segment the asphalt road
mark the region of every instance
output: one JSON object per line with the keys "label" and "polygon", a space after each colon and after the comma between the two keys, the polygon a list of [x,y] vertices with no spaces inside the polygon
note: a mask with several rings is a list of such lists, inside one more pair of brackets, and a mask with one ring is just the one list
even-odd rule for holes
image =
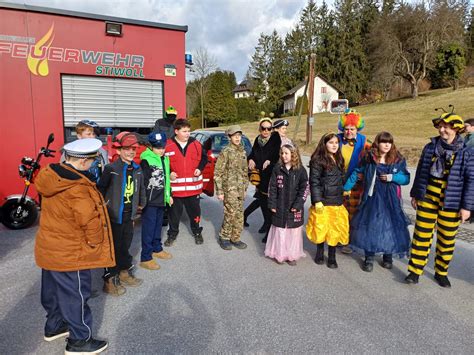
{"label": "asphalt road", "polygon": [[[257,231],[261,224],[261,213],[257,210],[249,219],[250,227],[244,230],[242,238],[249,246],[246,250],[223,251],[216,240],[222,218],[221,202],[204,196],[202,203],[205,244],[195,245],[184,218],[176,245],[167,249],[174,255],[173,259],[160,262],[161,270],[149,271],[138,268],[137,276],[144,279],[143,285],[135,289],[131,288],[119,299],[102,294],[101,269],[93,272],[94,297],[90,301],[94,319],[93,331],[96,337],[109,339],[108,354],[197,353],[446,353],[457,354],[474,353],[474,244],[458,241],[449,273],[453,289],[442,289],[434,282],[432,258],[418,285],[406,285],[403,281],[406,271],[407,260],[395,260],[393,270],[386,270],[377,265],[372,273],[365,273],[360,268],[361,256],[337,254],[339,268],[334,270],[313,263],[315,246],[305,240],[306,258],[299,261],[297,266],[279,265],[263,256],[264,246]],[[1,226],[0,231],[0,354],[62,354],[65,344],[63,338],[47,344],[42,338],[45,314],[40,303],[40,271],[35,265],[33,252],[36,227],[20,231],[10,231]],[[140,228],[137,224],[132,251],[135,258],[139,257]],[[249,191],[246,204],[250,203],[253,191]]]}

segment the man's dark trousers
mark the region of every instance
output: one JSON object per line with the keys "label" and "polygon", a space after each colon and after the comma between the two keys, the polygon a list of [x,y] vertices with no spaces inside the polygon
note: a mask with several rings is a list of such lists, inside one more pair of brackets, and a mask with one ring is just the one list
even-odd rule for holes
{"label": "man's dark trousers", "polygon": [[91,270],[84,270],[68,272],[59,272],[42,269],[41,302],[47,313],[47,320],[45,326],[45,333],[54,333],[63,327],[65,323],[69,325],[69,339],[74,340],[87,340],[91,338],[92,332],[92,317],[90,309],[87,303],[91,293]]}

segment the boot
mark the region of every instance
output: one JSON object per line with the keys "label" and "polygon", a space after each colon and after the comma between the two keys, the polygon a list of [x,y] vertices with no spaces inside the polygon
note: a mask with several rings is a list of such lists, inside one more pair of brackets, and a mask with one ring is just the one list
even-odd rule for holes
{"label": "boot", "polygon": [[97,354],[102,352],[106,349],[108,345],[107,341],[98,340],[91,338],[87,340],[74,340],[68,339],[65,351],[65,355],[72,354]]}
{"label": "boot", "polygon": [[438,283],[441,287],[447,288],[451,288],[451,285],[449,280],[447,276],[448,275],[441,275],[437,273],[435,273],[434,278]]}
{"label": "boot", "polygon": [[163,259],[170,259],[172,258],[172,254],[169,253],[163,250],[159,252],[156,252],[152,253],[152,255],[154,258]]}
{"label": "boot", "polygon": [[141,285],[143,281],[142,279],[136,278],[133,274],[131,270],[121,270],[119,275],[120,281],[123,285],[131,287],[136,287]]}
{"label": "boot", "polygon": [[126,291],[126,290],[120,283],[120,281],[117,275],[116,275],[104,280],[103,292],[108,294],[112,296],[119,296],[123,295]]}
{"label": "boot", "polygon": [[174,236],[168,235],[168,237],[166,241],[164,243],[165,246],[170,247],[171,247],[176,240],[176,236]]}
{"label": "boot", "polygon": [[392,269],[393,265],[393,261],[392,254],[384,254],[383,256],[382,267],[388,269]]}
{"label": "boot", "polygon": [[317,248],[316,255],[314,260],[316,264],[320,265],[324,264],[324,243],[319,243],[318,245],[317,243]]}
{"label": "boot", "polygon": [[419,280],[419,275],[416,274],[412,272],[411,271],[405,279],[406,283],[411,284],[417,284]]}
{"label": "boot", "polygon": [[197,234],[194,235],[195,240],[195,244],[199,245],[202,244],[203,244],[203,238],[201,233]]}
{"label": "boot", "polygon": [[336,261],[336,247],[334,246],[328,246],[328,256],[327,267],[333,269],[338,268],[338,265]]}
{"label": "boot", "polygon": [[366,258],[362,265],[362,270],[366,272],[372,272],[373,270],[373,261],[368,258]]}
{"label": "boot", "polygon": [[156,263],[154,259],[152,259],[147,261],[141,262],[139,263],[140,267],[150,270],[156,270],[160,269],[160,265]]}
{"label": "boot", "polygon": [[222,249],[227,250],[231,250],[232,248],[232,246],[229,240],[225,239],[219,238],[219,244]]}

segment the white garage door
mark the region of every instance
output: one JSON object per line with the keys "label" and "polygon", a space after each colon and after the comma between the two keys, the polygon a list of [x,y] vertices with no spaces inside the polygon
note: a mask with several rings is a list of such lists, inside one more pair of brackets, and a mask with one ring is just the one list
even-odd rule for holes
{"label": "white garage door", "polygon": [[74,127],[80,120],[87,119],[95,121],[103,128],[111,127],[136,128],[143,127],[152,128],[156,120],[163,117],[163,83],[158,81],[79,76],[62,75],[62,86],[64,121],[65,127]]}

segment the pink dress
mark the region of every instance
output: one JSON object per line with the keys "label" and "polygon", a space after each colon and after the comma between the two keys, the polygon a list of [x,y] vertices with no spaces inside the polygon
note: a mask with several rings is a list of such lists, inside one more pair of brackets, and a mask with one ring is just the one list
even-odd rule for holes
{"label": "pink dress", "polygon": [[291,261],[296,261],[302,257],[306,256],[303,250],[303,226],[296,228],[279,228],[272,225],[269,231],[264,254],[268,257],[276,259],[278,262]]}

